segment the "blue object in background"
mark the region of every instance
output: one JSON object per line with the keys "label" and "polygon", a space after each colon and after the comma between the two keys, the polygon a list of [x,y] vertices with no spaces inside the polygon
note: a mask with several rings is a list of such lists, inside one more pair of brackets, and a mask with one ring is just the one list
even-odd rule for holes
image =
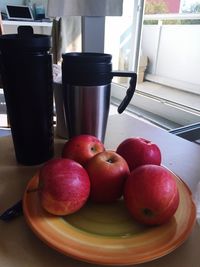
{"label": "blue object in background", "polygon": [[35,18],[36,20],[40,20],[45,18],[45,9],[43,5],[35,4],[34,5],[34,12]]}
{"label": "blue object in background", "polygon": [[11,133],[10,129],[2,129],[4,128],[0,129],[0,137],[5,136],[11,135]]}

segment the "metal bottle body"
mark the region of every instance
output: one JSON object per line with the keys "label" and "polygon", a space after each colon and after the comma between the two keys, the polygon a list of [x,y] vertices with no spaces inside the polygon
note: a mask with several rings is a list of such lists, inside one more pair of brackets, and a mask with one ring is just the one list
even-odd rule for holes
{"label": "metal bottle body", "polygon": [[82,134],[88,134],[93,135],[100,139],[103,143],[105,136],[106,128],[109,111],[110,101],[110,91],[111,85],[109,84],[104,85],[86,86],[79,86],[67,84],[63,88],[64,99],[65,103],[65,109],[67,122],[69,133],[69,137]]}

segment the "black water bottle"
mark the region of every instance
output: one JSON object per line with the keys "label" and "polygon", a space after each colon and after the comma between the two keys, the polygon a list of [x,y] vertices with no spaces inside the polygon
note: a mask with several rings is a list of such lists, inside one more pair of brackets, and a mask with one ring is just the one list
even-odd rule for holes
{"label": "black water bottle", "polygon": [[34,34],[32,28],[28,26],[20,26],[18,29],[18,34],[13,34],[1,35],[0,40],[1,72],[8,115],[10,123],[16,158],[19,163],[26,165],[33,165],[40,164],[53,157],[54,152],[53,135],[53,97],[52,78],[52,57],[49,51],[51,44],[51,36]]}

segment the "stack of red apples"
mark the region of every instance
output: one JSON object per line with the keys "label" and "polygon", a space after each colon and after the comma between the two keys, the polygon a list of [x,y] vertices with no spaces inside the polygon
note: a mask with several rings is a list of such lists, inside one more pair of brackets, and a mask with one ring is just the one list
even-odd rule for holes
{"label": "stack of red apples", "polygon": [[42,207],[51,214],[62,216],[76,212],[84,206],[89,201],[103,204],[114,203],[121,199],[125,201],[125,205],[135,221],[148,225],[160,225],[168,222],[177,210],[179,203],[179,193],[175,178],[170,171],[161,165],[161,150],[155,143],[140,137],[131,137],[121,142],[118,146],[115,151],[105,149],[104,145],[96,137],[89,135],[79,135],[68,140],[64,145],[61,157],[46,162],[41,168],[39,174],[39,184],[38,191]]}

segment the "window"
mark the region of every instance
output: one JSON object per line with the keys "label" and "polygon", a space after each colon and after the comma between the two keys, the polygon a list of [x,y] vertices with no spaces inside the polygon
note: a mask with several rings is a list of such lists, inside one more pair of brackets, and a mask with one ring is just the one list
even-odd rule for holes
{"label": "window", "polygon": [[[200,57],[199,51],[200,41],[200,6],[200,1],[188,1],[146,0],[146,12],[157,13],[160,14],[145,14],[143,19],[144,23],[142,29],[141,47],[139,61],[137,90],[129,106],[130,110],[155,122],[167,129],[171,129],[177,127],[199,122],[200,120],[200,77],[199,73]],[[134,42],[136,38],[135,31],[135,16],[142,1],[124,0],[124,10],[123,17],[111,18],[106,18],[105,52],[110,52],[113,56],[113,69],[133,70],[134,64]],[[112,101],[116,103],[124,97],[127,80],[123,78],[118,78],[113,85],[112,92]]]}

